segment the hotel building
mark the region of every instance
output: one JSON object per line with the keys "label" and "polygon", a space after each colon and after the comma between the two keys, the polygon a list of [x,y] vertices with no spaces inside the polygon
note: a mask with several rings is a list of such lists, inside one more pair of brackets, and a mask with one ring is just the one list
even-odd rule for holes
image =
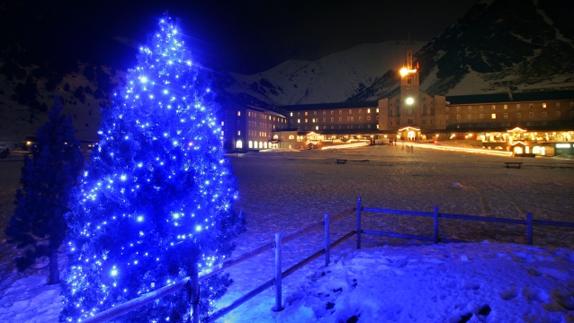
{"label": "hotel building", "polygon": [[[516,136],[516,129],[522,129],[521,136],[535,142],[560,142],[562,149],[573,149],[574,131],[574,91],[548,91],[455,96],[430,95],[420,89],[419,68],[413,62],[413,53],[409,51],[404,66],[399,70],[400,86],[389,95],[376,101],[328,103],[284,106],[272,110],[249,106],[240,108],[228,109],[224,122],[226,149],[233,151],[256,150],[274,148],[307,148],[320,146],[322,142],[327,145],[339,139],[346,140],[353,138],[360,140],[368,140],[372,143],[394,140],[435,140],[472,139],[487,142],[505,140]],[[503,135],[514,129],[513,135]]]}

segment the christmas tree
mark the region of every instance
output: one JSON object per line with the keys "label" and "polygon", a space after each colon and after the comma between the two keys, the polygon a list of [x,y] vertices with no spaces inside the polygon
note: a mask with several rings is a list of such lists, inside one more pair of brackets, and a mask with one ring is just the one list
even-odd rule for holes
{"label": "christmas tree", "polygon": [[33,147],[31,157],[27,157],[22,170],[21,181],[21,188],[17,191],[15,211],[6,230],[9,242],[15,243],[24,251],[23,255],[16,258],[16,264],[19,270],[23,270],[30,266],[40,257],[49,256],[49,284],[59,283],[58,256],[58,250],[64,240],[66,229],[64,214],[69,211],[68,207],[71,189],[75,186],[83,164],[83,159],[78,142],[75,137],[71,119],[67,116],[62,114],[62,106],[57,98],[53,107],[50,111],[48,122],[37,131],[37,142]]}
{"label": "christmas tree", "polygon": [[[113,105],[103,113],[99,143],[82,178],[74,208],[67,219],[70,230],[69,242],[70,258],[65,290],[65,305],[61,320],[77,321],[184,278],[211,270],[229,256],[233,247],[231,241],[243,228],[243,222],[231,207],[237,196],[222,148],[222,130],[215,114],[214,98],[205,72],[194,62],[185,46],[182,33],[173,19],[164,16],[159,22],[159,29],[151,36],[150,45],[140,48],[137,66],[127,72],[126,85],[113,94]],[[189,291],[180,290],[122,318],[129,321],[180,321],[188,319],[191,311]],[[201,284],[201,313],[205,314],[214,299],[222,295],[230,282],[227,276],[215,275]]]}

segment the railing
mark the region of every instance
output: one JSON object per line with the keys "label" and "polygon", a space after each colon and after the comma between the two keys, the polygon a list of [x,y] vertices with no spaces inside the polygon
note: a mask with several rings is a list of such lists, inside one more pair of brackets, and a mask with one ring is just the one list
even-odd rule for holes
{"label": "railing", "polygon": [[[283,310],[282,293],[282,279],[290,275],[307,264],[323,255],[325,256],[325,266],[330,265],[330,250],[356,234],[356,248],[360,249],[362,245],[362,235],[369,235],[408,239],[413,239],[432,242],[457,242],[461,240],[449,239],[440,236],[440,219],[445,219],[478,222],[500,223],[526,226],[525,235],[527,244],[533,244],[533,226],[546,226],[574,228],[574,222],[568,222],[545,220],[534,220],[532,213],[526,213],[524,220],[507,218],[447,213],[440,213],[438,207],[434,207],[432,211],[399,210],[398,209],[367,207],[363,206],[361,198],[358,197],[355,208],[346,210],[331,217],[326,213],[322,222],[315,223],[284,237],[281,233],[276,233],[273,241],[233,259],[224,262],[221,267],[216,269],[209,273],[199,277],[189,277],[170,285],[158,289],[102,312],[87,320],[87,322],[103,322],[115,319],[144,306],[166,295],[187,287],[192,295],[193,317],[193,322],[199,322],[197,307],[200,281],[270,250],[274,250],[275,255],[274,272],[274,277],[268,280],[234,301],[226,307],[220,309],[208,317],[208,321],[215,321],[269,288],[275,285],[275,304],[272,310],[279,311]],[[386,231],[364,229],[362,225],[362,218],[364,213],[375,213],[400,216],[433,218],[433,236],[425,236]],[[321,249],[283,271],[282,266],[282,245],[307,233],[322,227],[324,232],[323,246]],[[331,243],[330,225],[332,222],[340,220],[355,210],[356,228]]]}
{"label": "railing", "polygon": [[[534,226],[546,226],[568,228],[574,228],[574,222],[570,222],[546,220],[535,220],[530,212],[526,213],[524,219],[517,219],[487,216],[481,216],[461,214],[445,213],[439,212],[438,206],[435,206],[431,212],[408,210],[402,210],[386,208],[365,207],[362,203],[361,197],[358,197],[356,207],[356,226],[357,238],[356,245],[358,249],[361,248],[361,240],[363,234],[368,235],[385,236],[387,237],[428,241],[436,243],[441,242],[459,242],[462,240],[450,239],[440,236],[440,219],[446,219],[476,222],[498,223],[518,225],[526,225],[525,236],[526,242],[531,245],[533,244],[533,230]],[[433,218],[433,236],[428,236],[405,234],[396,232],[376,230],[367,230],[363,229],[361,220],[363,213],[375,213],[398,216]]]}
{"label": "railing", "polygon": [[[217,311],[208,317],[208,321],[214,321],[223,316],[275,284],[276,293],[274,310],[279,311],[283,309],[282,302],[282,278],[287,277],[305,265],[325,254],[325,265],[330,264],[330,249],[355,235],[355,231],[349,232],[333,242],[330,242],[330,224],[341,219],[352,213],[354,209],[348,209],[332,217],[325,213],[323,221],[312,224],[300,230],[283,237],[282,233],[276,233],[273,241],[233,259],[224,262],[222,266],[204,275],[197,277],[187,277],[179,281],[145,294],[109,309],[101,312],[86,320],[86,322],[106,322],[120,317],[130,312],[138,309],[167,295],[185,288],[195,292],[192,296],[192,303],[197,303],[199,291],[199,282],[209,277],[222,272],[236,265],[270,250],[275,250],[275,260],[274,277],[253,289],[227,306]],[[281,270],[281,246],[286,243],[321,227],[324,229],[324,237],[323,248],[288,268],[284,271]],[[194,310],[192,322],[199,322],[198,310]]]}

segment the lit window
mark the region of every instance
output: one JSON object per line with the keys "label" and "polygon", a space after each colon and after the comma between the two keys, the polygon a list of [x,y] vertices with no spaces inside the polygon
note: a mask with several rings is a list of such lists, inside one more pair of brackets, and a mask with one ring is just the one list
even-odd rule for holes
{"label": "lit window", "polygon": [[301,119],[297,119],[297,123],[301,123]]}
{"label": "lit window", "polygon": [[491,114],[491,119],[496,119],[496,114],[494,113]]}
{"label": "lit window", "polygon": [[252,149],[253,147],[253,141],[249,140],[251,141],[248,141],[248,148]]}
{"label": "lit window", "polygon": [[379,108],[376,108],[376,113],[379,113]]}
{"label": "lit window", "polygon": [[293,117],[293,112],[290,112],[290,117]]}
{"label": "lit window", "polygon": [[542,107],[545,108],[547,108],[547,104],[546,103],[542,103]]}
{"label": "lit window", "polygon": [[239,136],[241,135],[241,131],[239,129],[237,132],[238,137]]}
{"label": "lit window", "polygon": [[308,123],[308,119],[306,117],[304,121],[306,122],[304,123]]}
{"label": "lit window", "polygon": [[237,116],[240,117],[241,115],[241,111],[237,111]]}
{"label": "lit window", "polygon": [[263,142],[260,141],[259,144],[259,148],[262,149],[263,149]]}
{"label": "lit window", "polygon": [[506,104],[504,104],[504,109],[507,110],[508,109],[508,105]]}
{"label": "lit window", "polygon": [[288,139],[291,140],[292,140],[296,137],[293,135],[289,135]]}
{"label": "lit window", "polygon": [[242,140],[237,140],[235,146],[236,149],[241,149],[243,148],[243,144]]}
{"label": "lit window", "polygon": [[307,116],[308,114],[307,110],[306,112],[305,110],[304,115]]}
{"label": "lit window", "polygon": [[315,130],[319,130],[319,126],[317,126],[319,125],[315,126]]}
{"label": "lit window", "polygon": [[367,113],[371,113],[371,109],[369,109],[371,108],[367,109]]}

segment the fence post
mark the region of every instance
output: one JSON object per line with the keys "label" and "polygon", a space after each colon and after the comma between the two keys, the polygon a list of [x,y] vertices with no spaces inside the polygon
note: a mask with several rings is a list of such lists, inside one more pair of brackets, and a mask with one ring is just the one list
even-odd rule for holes
{"label": "fence post", "polygon": [[324,239],[325,259],[325,266],[328,266],[330,263],[330,219],[329,214],[324,214]]}
{"label": "fence post", "polygon": [[532,213],[528,212],[527,214],[526,212],[526,242],[529,244],[533,244],[532,229]]}
{"label": "fence post", "polygon": [[433,237],[434,243],[438,243],[440,241],[439,228],[439,210],[438,206],[436,206],[434,207],[433,218]]}
{"label": "fence post", "polygon": [[356,245],[357,249],[361,249],[361,235],[362,231],[361,224],[361,219],[362,205],[361,198],[362,197],[358,196],[356,206],[356,230],[357,238]]}
{"label": "fence post", "polygon": [[282,301],[282,281],[281,258],[281,243],[282,233],[276,233],[275,236],[275,287],[276,291],[275,300],[275,306],[271,309],[276,312],[283,310]]}

